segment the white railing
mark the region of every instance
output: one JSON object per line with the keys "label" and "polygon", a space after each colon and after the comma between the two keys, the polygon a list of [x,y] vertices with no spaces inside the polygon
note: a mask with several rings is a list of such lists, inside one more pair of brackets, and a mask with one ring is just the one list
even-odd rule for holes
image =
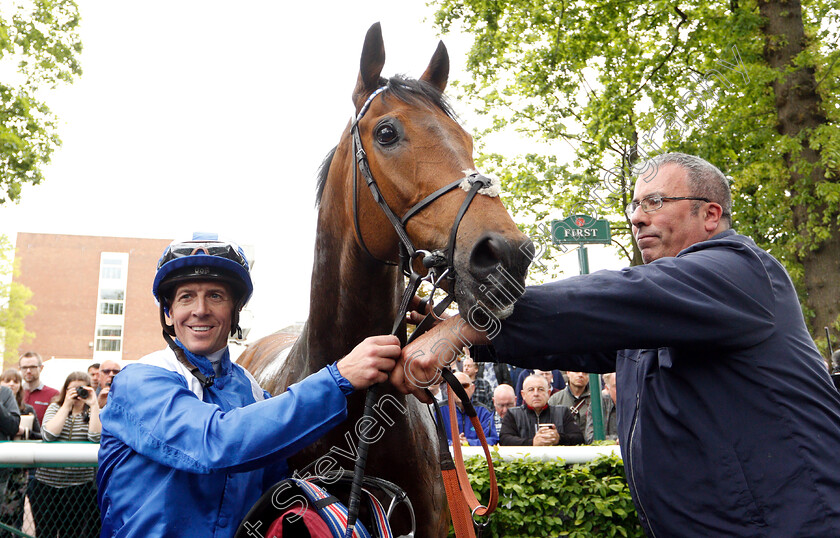
{"label": "white railing", "polygon": [[26,441],[16,441],[14,442],[0,442],[0,465],[12,465],[22,467],[33,467],[49,465],[96,465],[99,443],[77,442],[58,442]]}
{"label": "white railing", "polygon": [[[19,441],[17,442],[0,442],[0,465],[28,466],[33,467],[41,465],[96,465],[99,445],[94,443],[58,442],[48,443],[37,441]],[[526,457],[543,461],[561,459],[568,464],[585,463],[605,455],[615,455],[621,459],[621,455],[618,445],[583,446],[521,447],[499,446],[491,449],[497,450],[504,461]],[[482,447],[466,446],[461,449],[465,458],[472,456],[483,456]]]}
{"label": "white railing", "polygon": [[[601,456],[614,455],[621,458],[620,450],[618,445],[601,445],[595,446],[582,445],[578,446],[558,446],[544,447],[522,446],[507,446],[491,447],[491,452],[497,449],[502,460],[512,460],[525,457],[542,461],[554,460],[560,458],[567,464],[573,464],[590,462]],[[483,456],[483,449],[479,446],[461,446],[462,452],[465,458],[472,456]]]}

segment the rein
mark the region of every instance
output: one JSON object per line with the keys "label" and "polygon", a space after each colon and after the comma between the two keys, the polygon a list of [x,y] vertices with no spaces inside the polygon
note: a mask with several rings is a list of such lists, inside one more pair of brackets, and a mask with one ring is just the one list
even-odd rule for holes
{"label": "rein", "polygon": [[[493,184],[493,180],[474,171],[436,190],[411,207],[400,219],[385,200],[371,172],[360,134],[359,123],[368,110],[373,99],[388,88],[387,84],[374,91],[362,106],[351,127],[352,151],[356,161],[353,171],[353,193],[352,200],[355,232],[360,246],[373,259],[383,264],[399,266],[409,281],[404,290],[391,333],[398,336],[411,301],[423,280],[429,281],[434,286],[428,301],[431,306],[430,312],[415,329],[407,344],[432,326],[454,299],[453,289],[437,306],[433,301],[435,293],[444,279],[455,282],[454,252],[457,234],[461,221],[474,198],[481,191],[487,192]],[[489,515],[496,507],[497,489],[492,463],[484,434],[475,412],[460,384],[447,370],[443,377],[459,395],[481,439],[489,466],[491,479],[491,500],[486,507],[480,505],[473,494],[462,460],[460,446],[455,446],[453,432],[453,448],[460,465],[455,465],[449,452],[439,408],[435,405],[439,420],[436,420],[440,448],[441,468],[450,509],[457,536],[475,536],[473,526],[467,524],[474,515]],[[445,252],[416,249],[406,230],[408,220],[444,195],[458,187],[465,188],[467,194],[455,218]],[[370,252],[362,237],[358,213],[358,171],[362,175],[374,199],[390,222],[400,241],[399,263],[379,259]],[[358,514],[369,445],[365,439],[360,438],[349,500],[346,537],[352,537]],[[378,384],[367,390],[363,417],[371,416],[381,388]],[[414,260],[421,256],[422,265],[429,271],[424,278],[414,268]],[[451,422],[455,420],[454,398],[449,390]]]}

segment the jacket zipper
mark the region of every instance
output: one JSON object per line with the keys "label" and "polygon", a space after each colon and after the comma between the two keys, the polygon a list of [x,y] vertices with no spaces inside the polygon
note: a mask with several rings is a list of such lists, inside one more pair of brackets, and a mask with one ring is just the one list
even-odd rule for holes
{"label": "jacket zipper", "polygon": [[[634,438],[638,419],[640,400],[640,393],[637,391],[636,398],[636,402],[633,423],[632,423],[628,449],[629,469],[630,479],[634,488],[638,492],[638,488],[636,487],[635,476],[633,465],[633,456]],[[638,504],[644,518],[644,525],[649,532],[650,536],[655,537],[656,536],[651,526],[650,521],[642,504],[641,496],[637,494],[637,498]]]}

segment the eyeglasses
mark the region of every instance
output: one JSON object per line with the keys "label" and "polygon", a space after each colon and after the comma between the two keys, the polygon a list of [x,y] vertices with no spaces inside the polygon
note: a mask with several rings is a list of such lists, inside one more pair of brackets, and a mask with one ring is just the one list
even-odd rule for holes
{"label": "eyeglasses", "polygon": [[626,206],[625,210],[626,216],[630,219],[637,208],[641,206],[642,210],[646,213],[650,213],[659,210],[665,201],[672,201],[689,200],[702,201],[708,203],[712,201],[702,197],[667,197],[655,194],[643,198],[641,201],[633,201]]}
{"label": "eyeglasses", "polygon": [[102,369],[101,371],[100,369],[100,374],[111,375],[115,375],[121,371],[122,370],[116,369]]}

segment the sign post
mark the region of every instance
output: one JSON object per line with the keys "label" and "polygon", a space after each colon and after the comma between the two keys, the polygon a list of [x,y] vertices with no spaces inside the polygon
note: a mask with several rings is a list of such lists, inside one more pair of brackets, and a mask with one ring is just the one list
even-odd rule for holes
{"label": "sign post", "polygon": [[[551,222],[552,241],[556,244],[579,244],[578,255],[580,274],[589,274],[588,253],[585,244],[611,244],[611,233],[609,223],[606,219],[596,219],[587,215],[573,215],[561,220]],[[604,421],[601,398],[600,381],[598,374],[589,374],[590,402],[590,411],[592,415],[594,435],[594,440],[605,440]]]}

